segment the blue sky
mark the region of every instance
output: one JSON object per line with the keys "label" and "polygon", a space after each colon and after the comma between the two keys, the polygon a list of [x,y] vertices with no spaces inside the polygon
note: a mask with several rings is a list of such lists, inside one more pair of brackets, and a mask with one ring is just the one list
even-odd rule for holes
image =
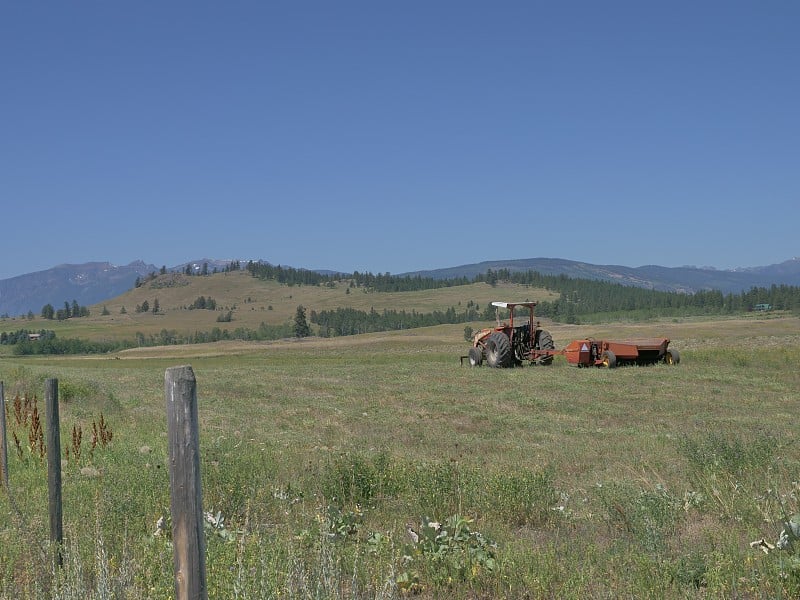
{"label": "blue sky", "polygon": [[800,3],[795,0],[737,1],[393,2],[331,2],[0,2],[0,196],[2,220],[0,279],[67,263],[144,261],[169,266],[197,258],[259,258],[290,266],[394,273],[510,258],[557,257],[601,264],[734,267],[772,264],[800,255]]}

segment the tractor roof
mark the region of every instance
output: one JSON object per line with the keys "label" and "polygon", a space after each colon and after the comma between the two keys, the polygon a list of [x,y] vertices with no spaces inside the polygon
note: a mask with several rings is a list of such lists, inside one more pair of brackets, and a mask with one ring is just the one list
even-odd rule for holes
{"label": "tractor roof", "polygon": [[530,307],[530,308],[534,307],[539,303],[535,302],[510,302],[494,301],[490,303],[494,306],[502,308],[512,308],[518,306]]}

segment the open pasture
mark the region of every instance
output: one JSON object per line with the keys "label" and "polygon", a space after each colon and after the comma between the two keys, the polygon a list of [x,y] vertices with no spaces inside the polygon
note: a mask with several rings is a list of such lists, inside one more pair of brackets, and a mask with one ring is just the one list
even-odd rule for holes
{"label": "open pasture", "polygon": [[[784,518],[798,511],[800,452],[796,442],[800,352],[800,320],[793,318],[686,320],[584,327],[548,324],[559,349],[573,338],[665,335],[681,353],[681,364],[610,370],[569,368],[561,356],[549,367],[497,370],[460,367],[458,357],[466,352],[462,325],[335,339],[142,348],[102,357],[1,358],[0,369],[8,410],[9,437],[16,432],[21,448],[9,447],[10,491],[0,495],[4,523],[0,530],[0,595],[9,598],[170,598],[173,593],[171,548],[165,531],[156,535],[158,518],[169,514],[164,374],[167,367],[191,363],[198,381],[204,507],[216,516],[206,531],[209,598],[388,598],[414,594],[424,598],[794,597],[800,589],[791,551],[751,549],[751,540],[777,541]],[[63,463],[65,548],[64,568],[53,568],[48,547],[46,467],[28,445],[28,428],[14,420],[14,397],[39,395],[47,377],[59,378],[63,446],[73,448]],[[110,443],[90,448],[91,431],[101,415],[114,433]],[[83,441],[75,449],[75,426],[82,427]]]}

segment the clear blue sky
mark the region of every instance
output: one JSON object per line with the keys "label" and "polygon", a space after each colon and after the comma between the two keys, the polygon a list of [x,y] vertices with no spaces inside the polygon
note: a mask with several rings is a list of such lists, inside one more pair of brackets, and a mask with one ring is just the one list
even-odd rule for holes
{"label": "clear blue sky", "polygon": [[557,257],[602,264],[729,267],[773,264],[800,254],[800,4],[797,0],[486,2],[459,1],[35,2],[0,2],[0,279],[71,262],[102,261],[125,264],[137,259],[167,267],[195,258],[259,258],[290,266],[394,273],[508,258]]}

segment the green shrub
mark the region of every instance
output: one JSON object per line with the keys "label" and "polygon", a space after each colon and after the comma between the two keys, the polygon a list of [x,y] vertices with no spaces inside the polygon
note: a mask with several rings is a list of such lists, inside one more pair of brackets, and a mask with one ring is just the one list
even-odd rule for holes
{"label": "green shrub", "polygon": [[323,496],[332,502],[340,505],[349,504],[367,504],[383,497],[396,494],[399,484],[387,452],[383,451],[372,453],[353,451],[339,455],[327,464],[320,478],[321,489]]}

